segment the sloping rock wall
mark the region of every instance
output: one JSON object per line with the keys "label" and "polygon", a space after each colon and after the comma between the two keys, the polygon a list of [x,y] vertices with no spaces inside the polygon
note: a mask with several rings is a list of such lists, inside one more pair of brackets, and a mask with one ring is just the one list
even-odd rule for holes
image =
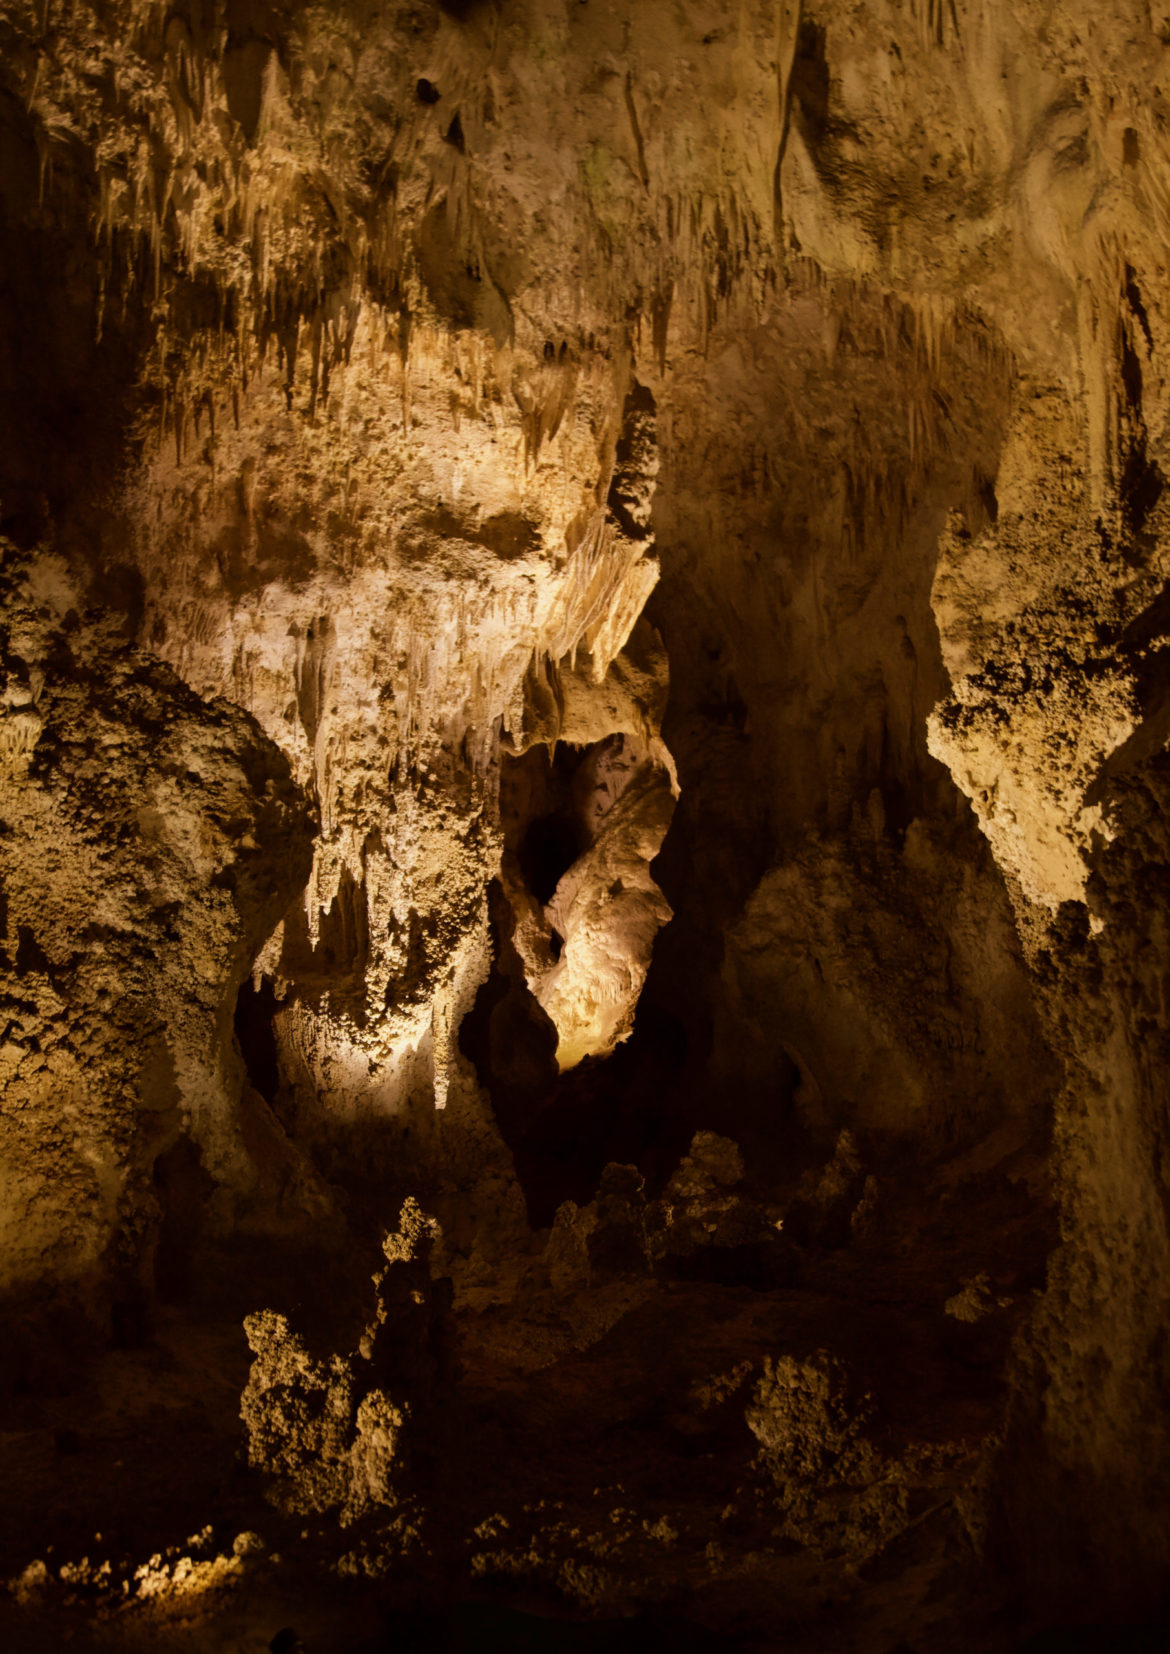
{"label": "sloping rock wall", "polygon": [[[459,1034],[486,990],[529,1030],[546,1113],[623,1073],[654,1097],[645,1139],[716,1130],[777,1178],[854,1130],[907,1177],[961,1163],[1018,1184],[1019,1156],[1046,1163],[1061,1225],[1045,1288],[1013,1334],[1002,1469],[986,1496],[1002,1552],[1054,1601],[1075,1562],[1086,1601],[1155,1604],[1170,1561],[1164,1472],[1167,1207],[1162,803],[1165,737],[1167,29],[1137,4],[749,0],[748,5],[502,0],[498,4],[0,3],[1,525],[5,540],[5,1088],[0,1280],[21,1311],[64,1291],[127,1337],[203,1235],[377,1230],[417,1188],[443,1223],[439,1259],[466,1292],[521,1299],[534,1245],[488,1070],[465,1055]],[[634,783],[544,901],[526,895],[501,805],[501,766],[619,738],[636,744],[648,813],[631,824]],[[639,1037],[651,1020],[682,1053],[667,1085]]]}

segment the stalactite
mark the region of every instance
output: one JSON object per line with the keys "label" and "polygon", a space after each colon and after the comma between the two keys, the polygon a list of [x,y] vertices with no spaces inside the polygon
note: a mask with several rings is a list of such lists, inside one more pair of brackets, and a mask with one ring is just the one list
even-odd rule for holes
{"label": "stalactite", "polygon": [[[293,8],[0,0],[6,341],[0,353],[0,814],[0,1079],[0,1296],[21,1429],[9,1444],[20,1535],[0,1535],[9,1612],[85,1638],[90,1602],[111,1635],[272,1642],[346,1641],[370,1601],[391,1618],[537,1600],[600,1622],[646,1603],[796,1649],[1020,1641],[1068,1607],[1105,1621],[1159,1603],[1168,1563],[1157,1350],[1168,1279],[1159,1073],[1164,1002],[1165,255],[1170,209],[1157,30],[1082,4],[739,7],[475,4]],[[232,1477],[241,1293],[304,1305],[320,1350],[272,1308],[258,1320],[247,1412],[254,1478]],[[317,1502],[310,1526],[273,1527],[261,1475],[277,1465],[276,1500]],[[121,1535],[80,1563],[53,1525],[67,1504],[77,1531]],[[383,1233],[375,1320],[355,1307]]]}

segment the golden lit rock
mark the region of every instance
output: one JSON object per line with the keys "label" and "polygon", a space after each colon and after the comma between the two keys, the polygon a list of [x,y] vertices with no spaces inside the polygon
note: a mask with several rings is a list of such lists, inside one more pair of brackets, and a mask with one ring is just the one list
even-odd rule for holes
{"label": "golden lit rock", "polygon": [[1161,1624],[1170,1565],[1165,1326],[1170,1304],[1168,689],[1167,310],[1170,162],[1163,79],[1170,24],[1131,0],[804,0],[386,0],[0,1],[0,1471],[0,1639],[5,1646],[244,1647],[521,1646],[569,1635],[701,1647],[1005,1650],[1068,1628]]}

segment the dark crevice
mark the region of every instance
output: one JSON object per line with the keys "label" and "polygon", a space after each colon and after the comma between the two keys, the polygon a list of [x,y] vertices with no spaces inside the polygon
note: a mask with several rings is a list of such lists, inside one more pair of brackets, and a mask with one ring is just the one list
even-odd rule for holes
{"label": "dark crevice", "polygon": [[622,531],[629,538],[639,540],[647,537],[649,516],[647,479],[656,455],[656,403],[650,389],[635,381],[625,399],[621,431],[615,453],[615,469],[608,495],[608,506]]}
{"label": "dark crevice", "polygon": [[[531,992],[512,938],[516,919],[501,881],[493,881],[489,895],[494,964],[459,1032],[459,1043],[490,1097],[499,1128],[512,1153],[533,1225],[547,1227],[564,1199],[583,1204],[592,1198],[605,1165],[614,1160],[638,1165],[652,1184],[664,1182],[684,1152],[695,1127],[684,1072],[697,1050],[684,1018],[644,990],[631,1036],[609,1057],[586,1059],[566,1074],[559,1074],[555,1060],[557,1031]],[[542,744],[502,763],[500,800],[506,851],[529,893],[544,906],[551,900],[561,879],[589,845],[585,822],[587,761],[597,748],[559,744],[551,751]],[[560,959],[565,938],[554,929],[549,940],[552,960]]]}
{"label": "dark crevice", "polygon": [[495,965],[458,1033],[461,1052],[474,1063],[479,1081],[490,1097],[499,1129],[512,1154],[533,1227],[548,1227],[564,1200],[585,1204],[595,1196],[605,1166],[611,1162],[638,1165],[651,1188],[660,1188],[685,1153],[695,1127],[683,1079],[691,1047],[683,1021],[657,1005],[640,1004],[632,1037],[607,1058],[585,1060],[566,1074],[558,1074],[555,1062],[556,1030],[527,988],[509,933],[510,911],[497,882],[490,898]]}
{"label": "dark crevice", "polygon": [[825,29],[809,19],[800,23],[795,56],[789,81],[789,98],[803,135],[813,148],[825,134],[828,124],[830,76],[825,53]]}
{"label": "dark crevice", "polygon": [[1122,503],[1130,526],[1135,534],[1141,534],[1151,514],[1159,503],[1165,485],[1163,476],[1157,464],[1146,457],[1143,449],[1135,448],[1127,458],[1121,481]]}
{"label": "dark crevice", "polygon": [[558,812],[531,822],[517,854],[526,884],[543,907],[551,900],[563,875],[571,868],[583,849],[578,826],[566,812]]}
{"label": "dark crevice", "polygon": [[551,900],[562,877],[588,847],[589,836],[582,820],[576,780],[591,749],[561,742],[551,749],[541,743],[516,758],[503,758],[500,799],[507,851],[515,856],[524,884],[543,907]]}
{"label": "dark crevice", "polygon": [[21,924],[17,930],[18,941],[15,965],[17,975],[22,977],[31,972],[47,976],[51,974],[50,962],[37,941],[31,928],[27,925]]}
{"label": "dark crevice", "polygon": [[1121,365],[1121,374],[1123,385],[1130,408],[1137,413],[1141,412],[1143,383],[1143,377],[1140,362],[1136,353],[1127,341],[1123,342]]}
{"label": "dark crevice", "polygon": [[280,1081],[277,1045],[273,1023],[278,1004],[271,982],[265,976],[257,989],[249,976],[239,991],[234,1016],[234,1029],[249,1080],[257,1092],[271,1105],[276,1099]]}
{"label": "dark crevice", "polygon": [[1147,313],[1136,280],[1136,275],[1132,268],[1127,265],[1125,293],[1127,301],[1143,332],[1148,350],[1153,350],[1153,338]]}

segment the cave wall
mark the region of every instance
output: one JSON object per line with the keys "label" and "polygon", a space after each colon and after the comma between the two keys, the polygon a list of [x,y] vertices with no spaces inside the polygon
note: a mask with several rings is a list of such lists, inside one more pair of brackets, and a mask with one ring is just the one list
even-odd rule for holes
{"label": "cave wall", "polygon": [[[695,1059],[686,1106],[709,1128],[760,1143],[793,1128],[828,1144],[847,1126],[910,1158],[1049,1140],[1062,1237],[1018,1358],[1017,1446],[1043,1468],[1002,1493],[1003,1519],[1039,1580],[1057,1580],[1107,1500],[1113,1537],[1092,1565],[1104,1600],[1148,1590],[1165,1558],[1164,1420],[1167,1239],[1161,913],[1167,148],[1162,35],[1138,5],[857,4],[356,4],[19,5],[0,4],[5,335],[0,363],[6,592],[6,1183],[3,1279],[14,1301],[78,1282],[107,1309],[149,1276],[163,1217],[151,1167],[183,1137],[198,1147],[208,1232],[321,1221],[342,1186],[373,1223],[395,1193],[426,1186],[441,1209],[449,1267],[482,1281],[528,1233],[512,1161],[459,1032],[493,966],[488,888],[507,866],[499,767],[538,745],[637,736],[680,797],[647,889],[662,931],[644,994],[686,1027]],[[277,1073],[260,1090],[231,1034],[237,992],[250,973],[266,996]],[[553,920],[534,912],[524,988],[537,995]],[[1045,1542],[1024,1539],[1045,1500],[1069,1512]],[[615,945],[649,952],[642,905]]]}

